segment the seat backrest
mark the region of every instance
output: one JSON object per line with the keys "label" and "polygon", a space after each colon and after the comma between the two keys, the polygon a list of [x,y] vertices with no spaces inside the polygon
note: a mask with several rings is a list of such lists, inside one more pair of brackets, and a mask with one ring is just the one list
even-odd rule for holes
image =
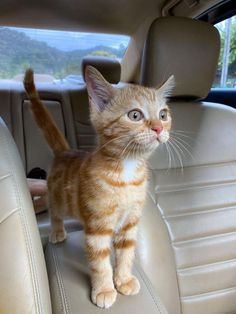
{"label": "seat backrest", "polygon": [[235,260],[236,254],[236,149],[235,141],[236,127],[236,110],[222,105],[197,101],[206,96],[212,84],[216,69],[220,45],[218,32],[213,26],[200,21],[177,17],[168,17],[155,20],[149,31],[143,57],[141,82],[145,85],[154,87],[159,85],[171,75],[175,76],[176,86],[173,92],[174,99],[170,100],[169,104],[172,113],[173,125],[169,144],[159,148],[150,160],[150,182],[149,193],[141,227],[138,255],[141,263],[168,310],[172,314],[197,314],[201,313],[214,314],[234,313],[236,309],[236,264]]}
{"label": "seat backrest", "polygon": [[[21,105],[24,134],[24,141],[26,165],[26,172],[29,173],[33,168],[39,167],[47,172],[51,164],[53,157],[52,150],[48,145],[41,131],[36,124],[30,109],[30,103],[25,93],[22,94],[23,99]],[[39,82],[36,86],[39,92],[40,97],[45,105],[49,110],[57,124],[58,127],[67,139],[72,148],[76,148],[75,139],[73,120],[68,90],[66,93],[62,88],[52,85],[48,86]]]}
{"label": "seat backrest", "polygon": [[51,314],[51,307],[48,280],[43,252],[31,199],[29,193],[23,169],[18,152],[11,136],[7,128],[0,118],[0,146],[1,150],[0,157],[0,241],[1,247],[0,270],[0,312],[19,314],[26,313]]}
{"label": "seat backrest", "polygon": [[157,87],[167,80],[170,75],[174,74],[176,83],[172,96],[181,98],[185,100],[202,98],[206,97],[210,89],[216,73],[216,66],[218,61],[220,44],[220,37],[217,29],[207,23],[187,18],[177,17],[168,17],[158,19],[151,25],[145,45],[142,65],[141,82],[143,85]]}
{"label": "seat backrest", "polygon": [[[9,81],[1,83],[0,94],[1,99],[0,108],[0,115],[5,122],[12,135],[17,146],[27,175],[33,168],[39,167],[47,171],[51,163],[52,157],[52,153],[39,129],[36,124],[31,113],[29,100],[24,90],[22,82]],[[74,126],[70,100],[70,89],[75,89],[75,86],[68,84],[50,84],[38,83],[36,80],[36,85],[39,92],[40,96],[44,103],[48,108],[60,129],[66,137],[71,147],[76,149],[76,144]]]}

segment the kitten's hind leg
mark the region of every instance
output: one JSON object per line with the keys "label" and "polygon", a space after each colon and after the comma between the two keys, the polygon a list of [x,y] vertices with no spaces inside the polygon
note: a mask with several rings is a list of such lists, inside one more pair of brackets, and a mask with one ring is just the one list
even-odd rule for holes
{"label": "kitten's hind leg", "polygon": [[50,214],[51,218],[51,233],[49,237],[49,241],[54,244],[59,242],[63,242],[66,238],[67,236],[63,221],[63,219],[62,218],[55,215],[54,215],[52,211]]}

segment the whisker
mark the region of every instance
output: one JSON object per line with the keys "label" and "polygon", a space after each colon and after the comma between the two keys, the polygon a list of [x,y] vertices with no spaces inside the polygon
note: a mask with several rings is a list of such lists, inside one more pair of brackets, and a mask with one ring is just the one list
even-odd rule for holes
{"label": "whisker", "polygon": [[170,144],[170,141],[168,141],[168,146],[170,150],[170,155],[171,155],[174,162],[173,166],[176,167],[176,163],[174,154],[173,149]]}
{"label": "whisker", "polygon": [[187,153],[191,158],[193,161],[197,161],[196,160],[191,152],[185,145],[187,145],[190,149],[192,148],[188,143],[183,140],[179,138],[178,139],[176,138],[172,138],[172,140],[179,144]]}
{"label": "whisker", "polygon": [[99,148],[99,149],[95,151],[98,152],[103,148],[107,146],[107,145],[116,141],[122,138],[126,138],[131,136],[129,135],[124,135],[120,136],[111,140],[109,140],[109,141],[105,143],[100,147]]}
{"label": "whisker", "polygon": [[171,130],[170,135],[173,136],[182,137],[192,141],[197,141],[195,140],[197,139],[192,136],[187,135],[182,133],[172,132]]}
{"label": "whisker", "polygon": [[192,146],[186,141],[189,139],[186,139],[186,140],[180,137],[178,136],[180,135],[173,134],[172,133],[171,138],[177,139],[184,143],[185,144],[190,148],[192,148]]}
{"label": "whisker", "polygon": [[176,148],[176,145],[173,141],[172,143],[169,139],[169,144],[171,145],[177,156],[179,160],[181,166],[182,172],[183,174],[183,167],[182,158],[179,152],[178,153],[178,148]]}
{"label": "whisker", "polygon": [[186,158],[185,152],[182,150],[182,146],[180,146],[180,145],[176,140],[172,138],[173,139],[169,140],[176,144],[176,148],[177,146],[180,152],[180,155],[182,152],[183,158]]}
{"label": "whisker", "polygon": [[174,129],[169,132],[175,132],[187,134],[186,133],[192,134],[196,134],[197,133],[193,131],[189,131],[183,130]]}
{"label": "whisker", "polygon": [[170,154],[173,160],[173,167],[176,168],[177,167],[175,157],[172,146],[170,144],[170,138],[167,143],[166,141],[167,144],[168,142],[169,151],[170,149]]}
{"label": "whisker", "polygon": [[171,168],[171,155],[170,154],[168,142],[166,142],[164,143],[168,153],[168,167],[167,171],[168,173]]}

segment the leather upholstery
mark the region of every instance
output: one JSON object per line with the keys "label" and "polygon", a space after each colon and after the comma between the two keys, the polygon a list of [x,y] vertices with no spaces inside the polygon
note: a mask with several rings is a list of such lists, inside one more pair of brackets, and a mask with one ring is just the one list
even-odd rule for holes
{"label": "leather upholstery", "polygon": [[[236,313],[236,278],[235,274],[236,242],[236,149],[235,143],[236,121],[236,111],[224,105],[189,101],[189,96],[203,97],[211,84],[211,77],[214,71],[213,62],[208,56],[209,50],[218,48],[218,38],[213,27],[198,21],[193,21],[175,17],[171,18],[161,18],[154,23],[150,31],[144,56],[143,79],[148,84],[158,83],[165,70],[173,72],[176,76],[176,88],[173,96],[182,96],[180,100],[170,101],[170,105],[173,121],[172,138],[167,149],[165,145],[159,148],[149,161],[150,175],[149,194],[140,229],[140,240],[138,244],[138,255],[140,264],[148,276],[155,289],[159,294],[169,313],[196,314],[202,313],[213,314]],[[204,60],[192,53],[195,42],[200,45],[204,36],[210,40],[204,50]],[[191,69],[198,66],[192,73],[192,77],[188,76],[186,65]],[[183,60],[176,53],[183,44]],[[156,245],[148,243],[151,239],[156,240]],[[176,37],[179,30],[181,24],[181,37]],[[213,60],[218,54],[218,50],[212,54]],[[174,59],[169,57],[172,52],[177,55]],[[187,50],[186,38],[190,46]],[[169,33],[172,28],[173,36]],[[205,34],[201,33],[205,28]],[[169,47],[170,51],[165,50]]]}
{"label": "leather upholstery", "polygon": [[121,72],[121,66],[119,61],[118,60],[106,57],[97,57],[87,56],[82,59],[82,68],[83,78],[84,76],[84,72],[87,65],[90,65],[96,68],[104,77],[109,83],[114,84],[118,84],[120,80]]}
{"label": "leather upholstery", "polygon": [[0,119],[0,145],[1,149],[0,164],[0,237],[1,248],[0,269],[0,312],[19,314],[24,313],[51,314],[51,305],[48,285],[48,281],[43,253],[32,204],[23,170],[17,150],[9,132],[1,119]]}
{"label": "leather upholstery", "polygon": [[[33,118],[30,108],[30,102],[27,100],[23,102],[23,118],[24,128],[25,142],[26,164],[26,168],[27,174],[32,168],[39,167],[43,169],[48,172],[50,166],[52,161],[53,156],[52,152],[50,148],[47,144],[41,131],[37,126]],[[44,101],[44,105],[45,104],[52,114],[57,124],[61,131],[65,134],[65,129],[64,122],[62,114],[61,104],[56,101]],[[43,152],[40,155],[39,152]]]}
{"label": "leather upholstery", "polygon": [[[174,123],[173,130],[181,130],[186,133],[179,133],[177,139],[180,146],[178,155],[172,147],[171,168],[169,162],[167,149],[158,149],[149,162],[150,174],[150,180],[149,193],[140,228],[140,240],[138,244],[138,255],[140,263],[170,313],[196,314],[200,313],[215,314],[234,313],[236,309],[236,281],[234,265],[236,254],[235,246],[236,242],[236,184],[236,148],[233,144],[236,124],[236,111],[232,108],[217,104],[203,103],[185,103],[182,101],[170,103]],[[179,158],[182,159],[183,168],[182,170]],[[220,128],[217,121],[221,121]]]}
{"label": "leather upholstery", "polygon": [[219,55],[220,39],[217,29],[207,23],[187,18],[175,17],[157,18],[153,23],[150,28],[146,42],[144,51],[142,68],[141,83],[147,86],[157,87],[170,77],[173,73],[177,82],[172,94],[175,98],[181,96],[195,98],[202,98],[206,97],[212,84],[215,74]]}
{"label": "leather upholstery", "polygon": [[[173,117],[172,133],[172,137],[176,138],[182,150],[179,157],[175,151],[174,154],[174,159],[172,155],[171,167],[176,168],[181,167],[180,156],[184,167],[201,165],[204,164],[221,163],[228,162],[235,159],[236,155],[236,148],[234,144],[234,139],[233,134],[236,134],[235,109],[224,105],[213,103],[185,101],[181,100],[177,102],[171,102],[169,103]],[[158,159],[154,154],[150,159],[150,167],[154,169],[168,168],[169,166],[168,152],[164,144],[158,151]],[[185,144],[185,148],[181,147]]]}
{"label": "leather upholstery", "polygon": [[[58,245],[48,245],[45,254],[46,258],[51,290],[53,313],[63,313],[72,314],[79,313],[94,314],[101,313],[101,309],[92,304],[90,300],[90,284],[88,263],[84,254],[84,243],[83,232],[73,232],[68,235],[66,242]],[[139,278],[141,286],[141,290],[139,294],[135,296],[124,296],[118,295],[117,299],[114,305],[109,309],[109,313],[114,314],[122,313],[127,314],[133,313],[138,314],[148,313],[149,314],[167,314],[167,312],[160,300],[156,295],[149,280],[142,270],[138,265],[135,265],[135,275]]]}
{"label": "leather upholstery", "polygon": [[[166,307],[169,314],[181,314],[181,307],[178,289],[178,285],[174,255],[171,244],[167,227],[160,212],[157,208],[157,202],[154,198],[153,194],[149,193],[144,208],[139,228],[137,246],[136,251],[137,261],[149,279],[152,285],[156,295],[158,295]],[[151,180],[151,174],[148,191],[155,187],[155,181]]]}

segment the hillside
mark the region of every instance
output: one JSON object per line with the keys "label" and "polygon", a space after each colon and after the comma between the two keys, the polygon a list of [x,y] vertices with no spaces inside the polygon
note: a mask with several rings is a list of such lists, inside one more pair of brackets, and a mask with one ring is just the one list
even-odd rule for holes
{"label": "hillside", "polygon": [[112,48],[104,46],[96,46],[90,49],[82,50],[76,50],[69,52],[65,52],[55,48],[51,47],[45,43],[30,38],[25,34],[6,28],[0,28],[0,78],[11,78],[20,73],[23,73],[26,68],[30,66],[38,73],[45,73],[53,75],[56,78],[62,78],[69,74],[80,74],[81,72],[80,66],[82,58],[87,55],[104,55],[121,58],[123,56],[125,48],[122,44],[119,49]]}

